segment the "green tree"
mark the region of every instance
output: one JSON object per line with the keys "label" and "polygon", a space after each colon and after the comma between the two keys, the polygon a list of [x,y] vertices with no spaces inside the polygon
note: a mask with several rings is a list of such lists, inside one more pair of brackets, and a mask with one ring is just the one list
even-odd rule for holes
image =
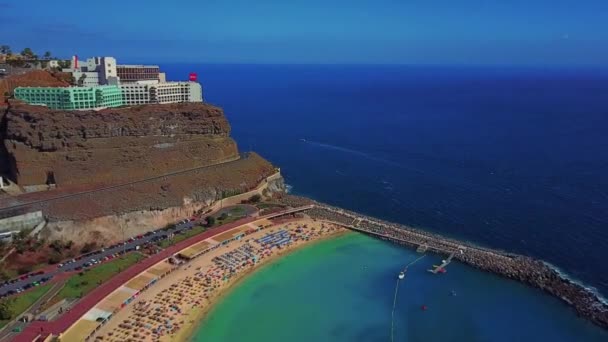
{"label": "green tree", "polygon": [[80,252],[84,254],[92,251],[97,247],[97,244],[94,242],[87,242],[89,243],[85,243],[81,249]]}
{"label": "green tree", "polygon": [[68,60],[62,60],[58,61],[58,63],[59,67],[63,69],[66,68],[70,68],[70,66],[71,62]]}
{"label": "green tree", "polygon": [[0,48],[0,53],[5,54],[12,54],[12,53],[11,49],[9,45],[1,45]]}
{"label": "green tree", "polygon": [[34,59],[35,55],[31,48],[27,47],[28,48],[24,48],[21,52],[21,55],[27,59]]}
{"label": "green tree", "polygon": [[78,86],[83,86],[84,84],[84,82],[87,76],[85,75],[87,74],[83,74],[79,77],[78,82]]}
{"label": "green tree", "polygon": [[60,253],[54,252],[53,252],[49,258],[48,260],[48,264],[52,265],[57,264],[62,261],[62,256]]}
{"label": "green tree", "polygon": [[18,274],[21,275],[29,273],[33,270],[33,266],[31,265],[21,265],[17,270]]}
{"label": "green tree", "polygon": [[8,274],[4,268],[4,265],[0,265],[0,281],[10,280],[10,275]]}
{"label": "green tree", "polygon": [[52,55],[50,51],[46,51],[44,54],[44,58],[47,59],[51,59]]}
{"label": "green tree", "polygon": [[208,218],[207,216],[206,223],[207,221],[207,226],[210,227],[214,225],[215,223],[215,218],[213,216],[209,216]]}
{"label": "green tree", "polygon": [[5,300],[0,300],[0,320],[9,320],[12,318],[12,314],[13,314],[10,306],[9,301],[4,299]]}
{"label": "green tree", "polygon": [[14,67],[22,67],[25,65],[25,61],[21,56],[9,55],[7,58],[7,64],[8,64]]}
{"label": "green tree", "polygon": [[55,252],[60,253],[62,250],[63,249],[63,245],[61,241],[59,240],[53,240],[49,245],[49,247],[55,251]]}
{"label": "green tree", "polygon": [[28,236],[31,230],[25,229],[23,229],[16,234],[15,239],[18,240],[25,240]]}
{"label": "green tree", "polygon": [[249,198],[249,202],[252,203],[256,203],[260,202],[261,198],[262,197],[258,194],[256,194],[254,195]]}

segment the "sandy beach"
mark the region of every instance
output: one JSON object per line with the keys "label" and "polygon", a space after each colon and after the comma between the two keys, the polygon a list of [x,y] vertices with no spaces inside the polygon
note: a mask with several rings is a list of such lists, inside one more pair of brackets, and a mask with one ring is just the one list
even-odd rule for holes
{"label": "sandy beach", "polygon": [[337,226],[307,218],[270,222],[265,229],[249,234],[239,240],[233,241],[199,256],[181,265],[174,271],[143,292],[132,302],[114,315],[112,319],[97,332],[95,340],[111,341],[187,341],[208,312],[230,289],[249,274],[279,258],[305,245],[342,234],[348,231]]}

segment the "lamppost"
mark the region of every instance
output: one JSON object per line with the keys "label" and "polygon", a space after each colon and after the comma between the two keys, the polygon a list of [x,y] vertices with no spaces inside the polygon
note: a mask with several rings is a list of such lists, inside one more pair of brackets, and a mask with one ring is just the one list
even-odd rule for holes
{"label": "lamppost", "polygon": [[122,253],[124,257],[125,251],[125,226],[124,222],[121,222],[120,225],[121,230],[122,234],[122,235],[123,253]]}

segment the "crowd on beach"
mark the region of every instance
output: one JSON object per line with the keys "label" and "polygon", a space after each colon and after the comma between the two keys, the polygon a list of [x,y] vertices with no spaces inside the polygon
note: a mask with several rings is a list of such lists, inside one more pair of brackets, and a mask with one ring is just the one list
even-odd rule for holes
{"label": "crowd on beach", "polygon": [[539,260],[524,256],[495,250],[457,241],[409,227],[369,217],[298,196],[287,195],[281,198],[281,203],[294,207],[312,204],[316,206],[307,212],[310,217],[340,224],[351,229],[356,229],[397,243],[446,255],[452,255],[456,259],[480,269],[498,274],[539,288],[563,300],[572,306],[578,314],[587,318],[599,325],[608,328],[608,306],[597,295],[585,288],[563,277],[553,268]]}
{"label": "crowd on beach", "polygon": [[[142,341],[172,341],[181,329],[186,325],[193,326],[201,317],[192,318],[189,314],[196,307],[204,312],[233,280],[245,274],[256,266],[305,242],[321,238],[345,230],[337,225],[297,219],[291,222],[283,222],[280,229],[273,229],[274,226],[253,234],[244,236],[240,240],[230,242],[224,247],[226,251],[221,250],[212,257],[208,256],[206,261],[204,254],[192,260],[185,260],[179,267],[189,274],[181,279],[166,278],[162,281],[172,281],[167,288],[155,294],[153,298],[141,298],[132,304],[128,317],[102,331],[94,338],[98,341],[122,342],[127,341],[135,342]],[[168,285],[156,284],[161,287]]]}

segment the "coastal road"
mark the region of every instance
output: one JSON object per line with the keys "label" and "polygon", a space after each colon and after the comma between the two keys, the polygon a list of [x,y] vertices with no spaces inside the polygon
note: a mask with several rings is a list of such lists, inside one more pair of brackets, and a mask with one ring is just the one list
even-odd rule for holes
{"label": "coastal road", "polygon": [[128,268],[93,290],[93,291],[76,303],[69,312],[65,313],[56,320],[51,322],[44,322],[36,321],[27,326],[25,330],[13,339],[14,342],[30,342],[40,335],[48,335],[49,333],[58,334],[66,330],[89,310],[118,287],[155,264],[196,243],[243,225],[262,219],[267,219],[311,209],[313,205],[308,205],[302,207],[294,208],[258,217],[248,217],[209,230],[177,243],[156,254],[151,256]]}
{"label": "coastal road", "polygon": [[78,271],[94,265],[107,257],[113,257],[133,251],[148,243],[152,243],[166,239],[173,235],[181,234],[191,229],[196,225],[201,225],[201,220],[196,221],[178,223],[174,228],[158,230],[141,235],[141,238],[131,238],[126,241],[101,250],[95,251],[78,257],[67,263],[59,264],[56,268],[46,272],[23,279],[17,278],[0,285],[0,297],[17,294],[19,290],[23,291],[24,287],[34,282],[39,282],[45,278],[49,278],[45,282],[64,272],[69,272]]}
{"label": "coastal road", "polygon": [[88,194],[111,190],[157,180],[169,177],[200,171],[215,166],[237,162],[242,159],[247,159],[249,155],[248,153],[243,153],[232,159],[200,167],[178,171],[165,174],[158,176],[120,184],[89,190],[72,193],[44,199],[0,207],[0,217],[1,219],[4,213],[10,213],[10,211],[21,209],[25,207],[37,204],[45,203],[63,199],[76,197]]}
{"label": "coastal road", "polygon": [[27,326],[25,330],[13,339],[14,342],[30,342],[40,334],[58,334],[65,331],[75,322],[100,301],[126,282],[155,264],[171,256],[181,250],[195,243],[237,227],[254,221],[258,219],[254,217],[248,217],[207,231],[173,245],[162,251],[143,260],[120,273],[98,287],[75,304],[70,311],[65,313],[56,320],[51,322],[46,322],[36,321]]}
{"label": "coastal road", "polygon": [[0,341],[8,341],[12,336],[16,336],[18,333],[12,331],[15,329],[20,327],[22,331],[26,327],[28,323],[22,322],[17,319],[27,314],[36,315],[41,307],[59,292],[63,287],[67,279],[63,279],[59,281],[52,285],[52,287],[29,308],[16,319],[4,327],[4,329],[0,331]]}
{"label": "coastal road", "polygon": [[199,226],[205,222],[207,216],[212,216],[216,217],[224,213],[229,213],[235,208],[243,208],[243,216],[252,216],[257,212],[257,208],[250,205],[236,205],[223,208],[212,214],[193,221],[183,220],[170,229],[165,228],[149,232],[103,249],[84,254],[74,259],[58,264],[56,268],[52,268],[48,271],[22,279],[18,278],[0,284],[0,297],[13,295],[23,291],[25,287],[34,282],[47,282],[64,272],[80,271],[87,268],[98,264],[106,257],[113,258],[120,255],[137,250],[140,247],[149,243],[153,243],[167,239],[172,236],[181,234],[191,229],[195,226]]}

